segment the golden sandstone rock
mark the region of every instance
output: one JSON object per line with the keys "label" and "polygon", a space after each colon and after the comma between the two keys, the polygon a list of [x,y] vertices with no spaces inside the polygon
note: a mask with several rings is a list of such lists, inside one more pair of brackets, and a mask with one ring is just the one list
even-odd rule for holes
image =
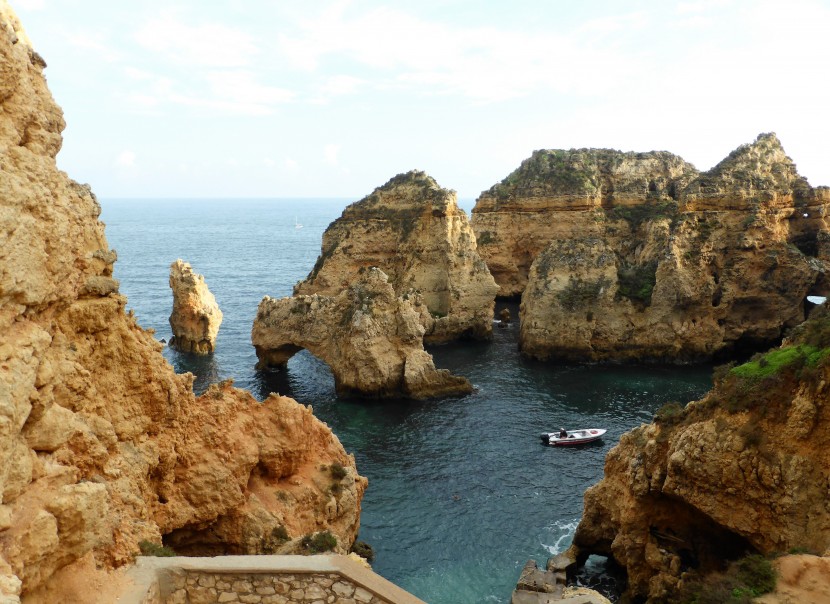
{"label": "golden sandstone rock", "polygon": [[396,176],[363,199],[348,206],[340,217],[327,228],[323,236],[322,253],[310,275],[295,287],[295,295],[319,294],[329,296],[337,295],[355,281],[361,268],[378,267],[384,272],[398,296],[412,290],[420,293],[428,313],[424,316],[425,340],[429,343],[444,342],[464,337],[485,338],[491,335],[496,284],[477,251],[475,237],[466,215],[457,205],[455,192],[442,188],[425,172],[412,171]]}
{"label": "golden sandstone rock", "polygon": [[795,549],[823,553],[830,547],[830,510],[827,505],[827,486],[830,482],[830,398],[830,314],[821,306],[783,345],[740,367],[719,369],[715,375],[715,388],[704,398],[685,407],[668,406],[657,412],[654,422],[626,433],[606,458],[604,480],[586,491],[584,514],[573,540],[580,556],[594,553],[613,556],[627,571],[630,595],[672,602],[688,571],[705,573],[721,568],[725,560],[756,552],[766,555]]}
{"label": "golden sandstone rock", "polygon": [[[285,530],[289,539],[326,527],[337,537],[339,551],[346,551],[357,533],[361,497],[366,485],[336,437],[304,407],[289,399],[273,395],[260,404],[249,394],[224,383],[195,398],[190,375],[176,375],[160,354],[161,346],[125,312],[125,300],[111,276],[116,253],[108,249],[98,203],[88,186],[75,183],[55,166],[64,122],[41,73],[45,63],[33,50],[6,1],[0,0],[0,339],[0,592],[11,599],[41,587],[56,571],[91,553],[99,566],[117,566],[132,561],[141,540],[159,541],[163,535],[191,551],[254,553],[277,547]],[[342,465],[346,472],[335,491],[329,488],[332,478],[321,466]]]}
{"label": "golden sandstone rock", "polygon": [[262,367],[282,367],[299,349],[307,349],[331,367],[338,393],[343,396],[358,395],[366,397],[392,398],[405,397],[418,399],[469,393],[473,388],[466,379],[435,368],[431,357],[423,348],[425,304],[420,294],[412,292],[397,297],[386,273],[375,267],[359,270],[354,283],[336,295],[301,295],[279,299],[265,297],[260,304],[252,330],[252,340]]}
{"label": "golden sandstone rock", "polygon": [[472,215],[480,250],[506,297],[522,294],[520,347],[526,355],[545,359],[691,362],[746,348],[756,348],[779,342],[784,330],[800,323],[805,318],[804,303],[807,294],[827,294],[829,188],[812,188],[799,173],[774,134],[762,134],[751,144],[740,147],[709,172],[699,174],[680,158],[664,152],[628,153],[606,150],[538,151],[510,176],[480,196]]}
{"label": "golden sandstone rock", "polygon": [[168,345],[182,351],[200,354],[206,354],[213,351],[223,316],[214,296],[209,290],[202,275],[194,273],[190,264],[178,259],[170,267],[169,284],[173,294],[173,309],[169,321],[174,335]]}

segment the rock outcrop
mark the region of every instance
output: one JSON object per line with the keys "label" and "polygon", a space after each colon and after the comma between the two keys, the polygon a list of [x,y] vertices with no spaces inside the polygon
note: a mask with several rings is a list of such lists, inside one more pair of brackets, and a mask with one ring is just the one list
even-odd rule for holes
{"label": "rock outcrop", "polygon": [[[203,541],[216,551],[265,552],[285,536],[290,538],[329,527],[343,552],[356,536],[362,494],[366,485],[336,437],[303,406],[275,394],[260,404],[249,394],[224,383],[194,398],[191,375],[176,375],[160,354],[161,346],[125,312],[126,301],[112,276],[116,253],[108,248],[98,203],[88,186],[75,183],[55,167],[64,121],[41,76],[45,63],[34,51],[5,0],[0,0],[0,347],[0,590],[8,602],[45,584],[55,571],[91,554],[99,567],[130,563],[143,540],[157,542],[188,532],[181,542],[197,551]],[[332,464],[343,466],[336,490],[330,488]]]}
{"label": "rock outcrop", "polygon": [[315,294],[275,299],[266,296],[260,303],[252,331],[252,339],[261,367],[283,367],[298,350],[306,349],[329,365],[334,375],[337,392],[342,396],[393,398],[405,397],[419,399],[469,393],[473,389],[466,379],[435,368],[431,356],[423,349],[424,315],[429,312],[420,294],[413,292],[397,296],[385,273],[375,267],[358,271],[355,282],[332,297]]}
{"label": "rock outcrop", "polygon": [[309,276],[295,287],[295,295],[318,294],[328,296],[337,295],[355,281],[360,270],[375,266],[384,271],[398,296],[414,289],[420,293],[429,312],[425,317],[425,340],[429,343],[444,342],[464,337],[485,338],[491,335],[496,285],[477,251],[475,237],[466,215],[457,205],[455,192],[439,187],[435,180],[423,172],[412,171],[395,177],[363,199],[348,206],[340,217],[327,228],[323,236],[322,252]]}
{"label": "rock outcrop", "polygon": [[178,259],[170,267],[169,284],[173,294],[173,309],[169,321],[174,335],[168,345],[181,351],[199,354],[207,354],[214,351],[216,340],[223,316],[214,296],[209,290],[202,275],[194,273],[190,264]]}
{"label": "rock outcrop", "polygon": [[787,339],[783,347],[756,356],[744,365],[716,369],[714,389],[704,398],[685,407],[670,403],[657,412],[654,422],[627,433],[607,456],[603,481],[586,491],[584,514],[573,539],[580,558],[592,553],[611,556],[627,570],[630,595],[668,602],[691,573],[704,573],[721,568],[724,562],[750,553],[772,554],[796,548],[824,553],[830,545],[830,509],[827,505],[827,486],[830,480],[830,313],[822,307]]}
{"label": "rock outcrop", "polygon": [[760,348],[779,342],[783,332],[804,320],[806,295],[827,293],[829,188],[812,188],[799,173],[774,134],[763,134],[753,144],[742,146],[710,171],[700,174],[678,157],[662,152],[636,154],[604,150],[538,151],[503,182],[481,196],[472,215],[481,253],[500,285],[502,296],[522,294],[520,347],[525,354],[542,359],[656,361],[682,362],[701,361],[739,349]]}

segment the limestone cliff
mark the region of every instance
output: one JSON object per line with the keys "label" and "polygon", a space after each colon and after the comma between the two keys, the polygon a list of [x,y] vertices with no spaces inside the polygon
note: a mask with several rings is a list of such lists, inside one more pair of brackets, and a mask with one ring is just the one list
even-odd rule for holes
{"label": "limestone cliff", "polygon": [[[223,385],[194,398],[191,375],[176,375],[160,354],[160,345],[125,312],[125,300],[112,276],[116,253],[108,248],[97,202],[89,187],[75,183],[55,167],[64,121],[47,88],[42,73],[45,63],[32,49],[5,0],[0,0],[0,335],[0,576],[0,590],[11,599],[45,584],[53,573],[92,552],[98,565],[120,565],[133,560],[140,540],[158,541],[187,529],[191,545],[220,526],[224,535],[221,547],[233,551],[267,551],[270,537],[294,536],[329,526],[343,549],[353,541],[358,527],[360,500],[366,484],[335,436],[302,405],[274,395],[261,404],[245,392]],[[337,463],[345,468],[336,491],[330,488],[331,478],[321,467]]]}
{"label": "limestone cliff", "polygon": [[375,266],[384,271],[398,296],[413,289],[420,293],[429,312],[425,317],[426,342],[442,342],[464,337],[486,338],[492,331],[494,299],[497,287],[476,249],[475,237],[464,212],[457,205],[455,192],[441,188],[429,175],[419,171],[412,171],[395,177],[363,199],[348,206],[340,217],[327,228],[323,236],[322,252],[314,268],[305,280],[297,284],[294,293],[299,295],[318,294],[329,296],[337,295],[355,281],[359,270]]}
{"label": "limestone cliff", "polygon": [[202,275],[194,273],[190,264],[178,259],[170,267],[169,284],[173,294],[173,308],[169,321],[174,335],[169,344],[170,346],[186,352],[205,354],[213,351],[223,316],[214,296],[209,290]]}
{"label": "limestone cliff", "polygon": [[607,456],[603,481],[586,491],[584,515],[573,540],[582,557],[592,552],[611,556],[627,570],[631,595],[669,602],[687,572],[705,573],[720,568],[725,560],[756,552],[766,554],[797,549],[824,553],[830,545],[830,510],[827,497],[830,469],[830,313],[821,307],[810,320],[798,327],[780,349],[774,349],[740,366],[727,365],[715,371],[715,388],[704,398],[683,408],[671,403],[657,412],[654,422],[627,433]]}
{"label": "limestone cliff", "polygon": [[709,172],[698,175],[690,165],[667,153],[630,154],[604,150],[554,151],[538,152],[502,183],[481,196],[473,215],[480,248],[506,295],[522,292],[520,347],[525,354],[542,359],[660,361],[683,362],[702,360],[743,348],[758,348],[779,342],[783,331],[805,319],[804,299],[809,293],[827,293],[828,227],[826,216],[830,195],[826,187],[814,189],[799,174],[774,134],[763,134],[752,144],[742,146]]}
{"label": "limestone cliff", "polygon": [[252,331],[252,340],[262,367],[273,366],[282,367],[299,349],[307,349],[331,367],[338,393],[343,396],[357,395],[365,397],[397,398],[405,397],[418,399],[468,393],[473,389],[465,378],[453,376],[446,370],[436,370],[431,357],[423,348],[424,329],[422,323],[427,310],[421,295],[413,292],[397,296],[385,273],[377,267],[358,271],[356,281],[334,296],[302,295],[280,299],[264,298],[260,304]]}
{"label": "limestone cliff", "polygon": [[607,212],[615,207],[670,202],[697,174],[697,170],[679,157],[666,152],[628,153],[605,149],[581,149],[577,150],[537,150],[505,179],[480,195],[472,212],[472,221],[480,253],[498,284],[500,297],[519,297],[525,289],[532,263],[551,241],[604,236]]}

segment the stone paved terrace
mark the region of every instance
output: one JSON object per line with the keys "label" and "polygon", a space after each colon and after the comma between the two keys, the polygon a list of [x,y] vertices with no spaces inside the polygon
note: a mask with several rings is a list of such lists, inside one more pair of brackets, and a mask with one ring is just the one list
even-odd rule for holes
{"label": "stone paved terrace", "polygon": [[426,604],[347,556],[335,555],[313,556],[228,556],[207,558],[181,557],[166,558],[140,557],[129,575],[134,584],[118,600],[119,604],[202,604],[225,603],[260,604]]}

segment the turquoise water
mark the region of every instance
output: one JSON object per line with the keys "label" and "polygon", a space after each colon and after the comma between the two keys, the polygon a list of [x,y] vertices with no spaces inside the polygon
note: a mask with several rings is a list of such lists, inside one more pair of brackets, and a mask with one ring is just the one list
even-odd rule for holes
{"label": "turquoise water", "polygon": [[[431,604],[506,603],[527,558],[543,561],[567,547],[582,511],[582,492],[601,478],[604,457],[624,431],[650,420],[655,410],[669,400],[684,402],[698,397],[710,388],[710,368],[583,366],[545,364],[523,360],[517,352],[518,324],[495,330],[492,343],[441,346],[431,349],[437,365],[469,377],[477,391],[464,398],[415,403],[404,401],[374,402],[337,400],[329,367],[304,351],[291,359],[287,371],[257,371],[249,334],[258,302],[264,295],[285,296],[311,269],[319,252],[322,232],[350,200],[102,200],[108,240],[119,255],[115,275],[143,327],[155,329],[157,338],[169,339],[172,297],[167,283],[170,263],[181,257],[204,275],[224,314],[215,354],[201,359],[165,348],[165,356],[178,371],[194,371],[197,391],[227,376],[262,399],[273,390],[314,406],[315,413],[333,429],[349,452],[354,453],[360,473],[370,480],[364,501],[360,537],[376,549],[375,570]],[[561,428],[603,427],[609,430],[603,441],[574,450],[541,446],[538,433]]]}

